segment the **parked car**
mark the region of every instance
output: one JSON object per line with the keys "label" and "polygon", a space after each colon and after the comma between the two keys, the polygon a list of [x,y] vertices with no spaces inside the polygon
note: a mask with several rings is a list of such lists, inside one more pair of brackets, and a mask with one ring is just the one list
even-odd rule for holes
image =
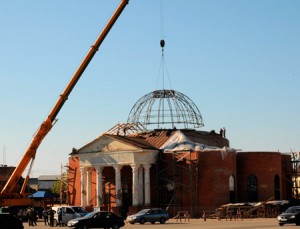
{"label": "parked car", "polygon": [[22,220],[8,213],[0,213],[0,221],[1,229],[22,229],[24,228]]}
{"label": "parked car", "polygon": [[69,220],[82,217],[89,213],[82,207],[80,206],[60,206],[58,207],[52,207],[52,211],[53,209],[55,211],[54,218],[54,226],[57,226],[58,224],[58,215],[59,211],[62,211],[62,224],[66,225],[67,224]]}
{"label": "parked car", "polygon": [[284,212],[277,217],[279,225],[282,226],[285,224],[293,224],[300,225],[300,206],[294,206],[290,207]]}
{"label": "parked car", "polygon": [[124,220],[123,218],[111,212],[107,211],[101,211],[97,212],[93,212],[89,213],[83,217],[75,219],[69,220],[67,226],[74,229],[83,228],[83,229],[88,228],[110,228],[117,229],[122,227],[125,225]]}
{"label": "parked car", "polygon": [[131,215],[128,216],[126,220],[128,222],[131,224],[138,223],[143,224],[147,222],[151,222],[153,224],[156,222],[163,224],[168,220],[169,220],[169,215],[167,211],[163,209],[159,208],[153,208],[151,209],[144,209],[135,214]]}

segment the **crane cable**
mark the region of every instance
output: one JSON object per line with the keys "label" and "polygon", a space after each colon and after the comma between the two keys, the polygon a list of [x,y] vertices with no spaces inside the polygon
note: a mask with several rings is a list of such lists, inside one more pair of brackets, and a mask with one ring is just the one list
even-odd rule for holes
{"label": "crane cable", "polygon": [[[164,56],[164,49],[165,45],[164,34],[164,9],[163,0],[160,0],[160,21],[161,37],[160,44],[162,52],[161,65],[160,63],[159,73],[162,71],[162,79],[163,89],[165,89],[165,70],[166,70],[167,75],[171,90],[172,88],[172,86],[169,75],[166,63]],[[159,76],[160,74],[158,74],[157,85],[158,87],[158,82],[160,77]]]}
{"label": "crane cable", "polygon": [[163,0],[160,0],[160,24],[161,34],[161,38],[164,39],[164,13],[163,4]]}

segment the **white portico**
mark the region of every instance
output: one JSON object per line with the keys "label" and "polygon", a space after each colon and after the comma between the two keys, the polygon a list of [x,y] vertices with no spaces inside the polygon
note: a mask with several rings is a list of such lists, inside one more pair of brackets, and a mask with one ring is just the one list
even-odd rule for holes
{"label": "white portico", "polygon": [[[122,168],[129,165],[132,170],[131,179],[132,177],[132,206],[151,205],[150,190],[150,171],[151,165],[155,164],[158,152],[158,150],[142,138],[133,138],[126,136],[112,135],[104,134],[75,152],[77,158],[78,156],[80,162],[81,182],[81,206],[89,206],[96,198],[96,206],[101,207],[103,203],[103,169],[109,167],[114,168],[115,181],[115,203],[116,207],[122,207]],[[92,173],[94,173],[96,177],[95,188],[92,183]]]}

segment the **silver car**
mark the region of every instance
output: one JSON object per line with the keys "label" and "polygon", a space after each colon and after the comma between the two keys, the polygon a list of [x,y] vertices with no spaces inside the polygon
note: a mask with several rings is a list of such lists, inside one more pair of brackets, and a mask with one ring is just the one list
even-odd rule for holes
{"label": "silver car", "polygon": [[143,224],[147,222],[151,222],[153,224],[156,222],[163,224],[169,219],[169,215],[167,211],[163,209],[159,208],[153,208],[149,209],[144,209],[135,214],[131,215],[128,216],[126,220],[127,222],[131,224],[138,223]]}
{"label": "silver car", "polygon": [[57,207],[52,207],[52,209],[56,211],[55,215],[54,216],[54,226],[57,226],[58,224],[58,215],[59,211],[61,211],[62,223],[63,225],[67,225],[67,224],[69,220],[85,216],[85,215],[89,213],[83,208],[80,206],[61,206]]}

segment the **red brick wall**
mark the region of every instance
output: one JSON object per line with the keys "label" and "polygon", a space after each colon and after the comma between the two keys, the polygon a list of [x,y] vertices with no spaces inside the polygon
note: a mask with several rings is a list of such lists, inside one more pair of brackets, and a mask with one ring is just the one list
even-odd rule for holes
{"label": "red brick wall", "polygon": [[69,169],[68,173],[69,185],[69,201],[70,205],[73,205],[80,206],[81,202],[81,180],[80,163],[77,157],[70,157],[69,160]]}
{"label": "red brick wall", "polygon": [[[184,153],[180,154],[174,158],[172,158],[172,154],[164,154],[164,161],[174,161],[174,165],[166,163],[161,166],[160,170],[164,172],[165,179],[166,177],[174,175],[175,183],[174,201],[173,201],[169,211],[176,215],[177,211],[181,211],[183,210],[188,211],[193,216],[199,216],[202,211],[214,210],[221,205],[228,203],[230,199],[229,184],[229,179],[232,175],[234,179],[236,188],[236,152],[222,152],[218,150],[210,150],[212,151],[196,152],[192,152],[183,159],[178,161],[179,157],[183,158]],[[164,195],[162,200],[163,204],[169,204],[172,193],[168,194],[163,185],[161,190],[163,195]]]}
{"label": "red brick wall", "polygon": [[274,197],[274,179],[275,175],[278,175],[280,180],[281,186],[281,196],[284,192],[282,185],[283,178],[282,175],[282,157],[281,153],[275,152],[241,152],[237,154],[237,163],[238,185],[238,202],[244,202],[249,201],[247,194],[247,186],[248,176],[252,174],[257,177],[258,191],[258,201],[265,201],[273,197]]}
{"label": "red brick wall", "polygon": [[292,169],[291,166],[291,155],[283,154],[282,155],[282,179],[280,180],[281,182],[281,192],[282,194],[281,199],[283,199],[287,200],[292,198],[292,187],[290,174]]}
{"label": "red brick wall", "polygon": [[[173,194],[165,190],[165,184],[163,183],[158,188],[157,184],[165,181],[157,178],[162,176],[162,170],[165,178],[172,177],[176,180],[175,189],[175,197],[170,208],[175,214],[179,210],[187,210],[196,217],[204,210],[212,210],[222,205],[230,202],[229,181],[229,177],[233,176],[235,185],[235,189],[233,194],[236,198],[237,202],[247,202],[247,181],[250,174],[256,175],[258,183],[258,201],[262,201],[267,200],[274,195],[274,178],[277,174],[280,179],[280,189],[281,199],[287,199],[287,195],[291,191],[287,189],[286,172],[286,168],[289,164],[290,156],[275,152],[244,152],[240,153],[211,150],[212,151],[192,152],[189,156],[179,162],[172,154],[165,154],[163,159],[170,162],[152,166],[150,171],[151,175],[151,200],[152,206],[157,206],[159,201],[165,206],[169,205]],[[81,179],[80,164],[77,157],[70,157],[69,162],[69,189],[70,205],[81,205]],[[113,167],[107,167],[103,169],[103,188],[105,188],[105,184],[110,183],[110,200],[111,206],[105,206],[110,210],[115,204],[115,173]],[[128,188],[127,205],[132,203],[132,168],[128,165],[121,169],[122,184],[127,182]],[[92,180],[92,204],[96,207],[96,171],[93,171]],[[162,199],[158,201],[158,197],[161,192],[165,192]],[[171,166],[175,159],[175,168]],[[173,203],[176,208],[172,209]]]}
{"label": "red brick wall", "polygon": [[203,209],[203,210],[214,209],[224,204],[228,203],[230,199],[229,186],[229,177],[233,176],[235,183],[236,188],[236,153],[234,152],[221,153],[220,151],[205,151],[201,153],[200,151],[198,168],[199,172],[199,193],[198,195],[199,207]]}

